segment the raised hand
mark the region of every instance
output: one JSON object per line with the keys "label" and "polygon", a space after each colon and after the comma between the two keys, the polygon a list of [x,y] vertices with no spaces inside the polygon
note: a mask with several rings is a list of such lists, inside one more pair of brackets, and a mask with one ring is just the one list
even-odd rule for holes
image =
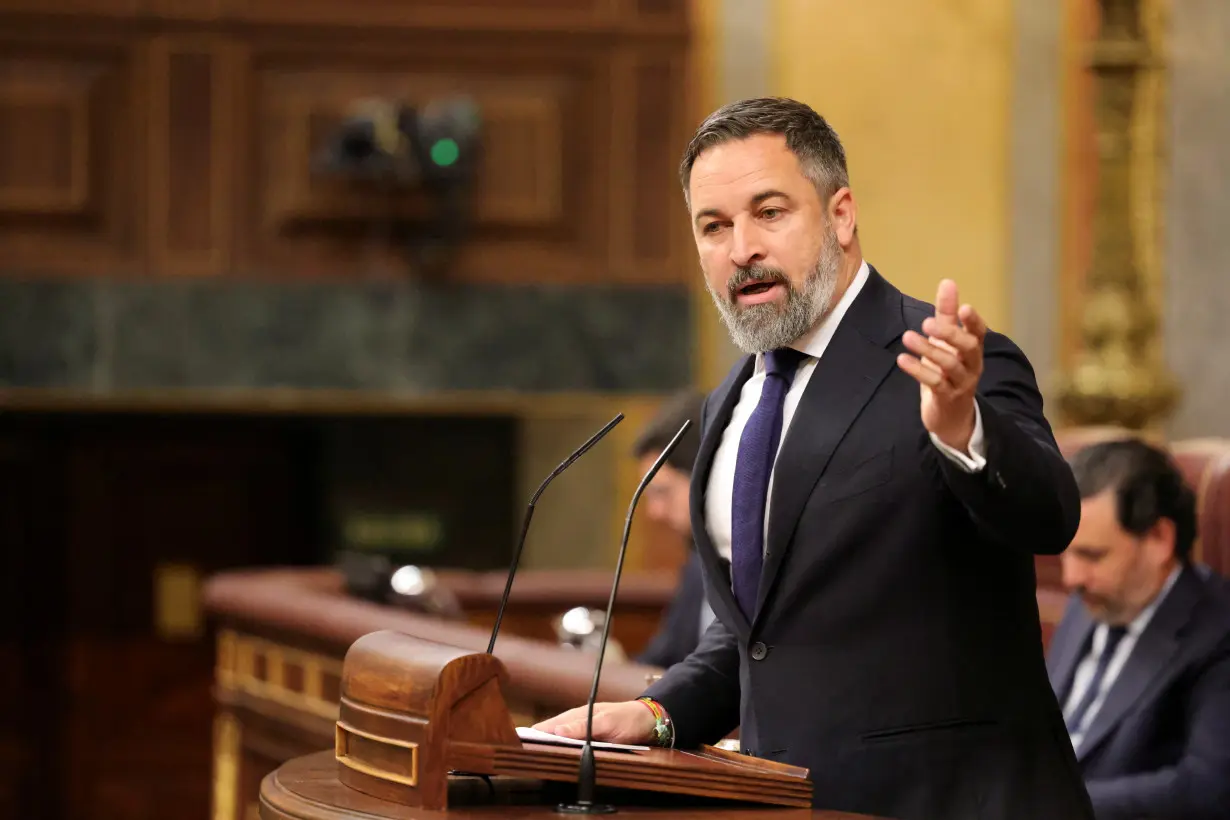
{"label": "raised hand", "polygon": [[903,335],[903,343],[914,355],[903,353],[898,356],[897,365],[920,383],[920,411],[924,427],[946,444],[966,454],[975,426],[975,394],[983,367],[983,344],[987,326],[971,305],[959,305],[957,285],[947,278],[940,283],[937,295],[935,316],[925,319],[922,326],[923,335],[911,330]]}
{"label": "raised hand", "polygon": [[[652,741],[656,719],[646,704],[634,701],[595,704],[593,722],[593,740],[627,744],[648,744]],[[588,708],[583,706],[575,708],[536,724],[533,728],[548,733],[575,739],[584,739],[586,735]]]}

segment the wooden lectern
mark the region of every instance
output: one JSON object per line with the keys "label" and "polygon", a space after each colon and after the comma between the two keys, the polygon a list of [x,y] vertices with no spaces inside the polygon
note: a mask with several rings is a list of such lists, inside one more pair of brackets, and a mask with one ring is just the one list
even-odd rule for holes
{"label": "wooden lectern", "polygon": [[[379,631],[358,639],[347,652],[343,667],[340,708],[333,751],[294,760],[265,778],[261,791],[261,816],[267,820],[379,817],[397,818],[494,817],[554,814],[554,805],[574,794],[582,752],[579,747],[521,741],[502,694],[508,675],[498,657],[456,648],[391,631]],[[805,769],[737,754],[711,746],[695,750],[599,750],[595,752],[596,786],[608,794],[603,798],[643,817],[690,814],[703,805],[707,813],[787,819],[853,817],[811,810],[812,785]]]}

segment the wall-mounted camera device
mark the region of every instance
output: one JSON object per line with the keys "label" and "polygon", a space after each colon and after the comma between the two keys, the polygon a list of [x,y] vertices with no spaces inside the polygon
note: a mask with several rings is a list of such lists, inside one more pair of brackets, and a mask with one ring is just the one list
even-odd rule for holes
{"label": "wall-mounted camera device", "polygon": [[420,189],[428,194],[431,212],[421,226],[400,225],[408,249],[421,269],[437,270],[446,263],[463,239],[471,218],[481,142],[481,116],[477,105],[468,97],[449,97],[414,106],[402,102],[376,99],[360,101],[331,135],[314,161],[316,172],[376,187],[385,193]]}

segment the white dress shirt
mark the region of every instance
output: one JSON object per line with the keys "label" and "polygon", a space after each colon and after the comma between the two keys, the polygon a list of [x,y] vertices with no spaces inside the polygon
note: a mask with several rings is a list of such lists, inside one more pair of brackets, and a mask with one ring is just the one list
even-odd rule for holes
{"label": "white dress shirt", "polygon": [[[719,555],[730,561],[731,554],[733,482],[739,443],[745,426],[760,399],[766,373],[763,354],[757,354],[753,373],[742,387],[739,399],[715,453],[706,494],[705,517],[708,533]],[[844,316],[866,283],[870,273],[868,264],[863,261],[855,277],[839,301],[830,312],[814,329],[791,346],[807,355],[798,366],[794,379],[784,399],[782,432],[778,447],[785,441],[794,413],[819,360],[824,353]],[[970,442],[969,454],[964,454],[945,444],[932,433],[931,440],[944,454],[969,472],[977,472],[986,465],[983,449],[983,433],[980,410],[976,408],[975,429]],[[770,475],[765,517],[766,545],[775,468]]]}
{"label": "white dress shirt", "polygon": [[[1157,608],[1167,595],[1180,574],[1180,568],[1176,567],[1169,576],[1160,591],[1153,600],[1127,627],[1127,631],[1120,640],[1106,669],[1097,695],[1085,713],[1080,725],[1070,733],[1073,749],[1079,749],[1080,744],[1102,705],[1106,696],[1129,658],[1139,637],[1150,622]],[[1107,624],[1101,623],[1095,629],[1089,652],[1076,668],[1072,688],[1062,710],[1066,720],[1084,697],[1094,675],[1098,660],[1107,641],[1108,629]]]}

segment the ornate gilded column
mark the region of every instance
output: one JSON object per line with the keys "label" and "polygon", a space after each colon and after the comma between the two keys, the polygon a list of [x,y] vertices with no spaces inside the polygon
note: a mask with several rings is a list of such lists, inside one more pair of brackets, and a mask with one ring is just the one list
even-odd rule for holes
{"label": "ornate gilded column", "polygon": [[1164,420],[1178,401],[1178,390],[1162,359],[1159,329],[1161,203],[1160,140],[1162,116],[1161,10],[1160,0],[1097,0],[1100,12],[1099,34],[1091,46],[1088,66],[1095,80],[1098,168],[1093,250],[1080,326],[1081,348],[1074,367],[1061,381],[1058,400],[1068,425],[1117,425],[1140,430]]}

